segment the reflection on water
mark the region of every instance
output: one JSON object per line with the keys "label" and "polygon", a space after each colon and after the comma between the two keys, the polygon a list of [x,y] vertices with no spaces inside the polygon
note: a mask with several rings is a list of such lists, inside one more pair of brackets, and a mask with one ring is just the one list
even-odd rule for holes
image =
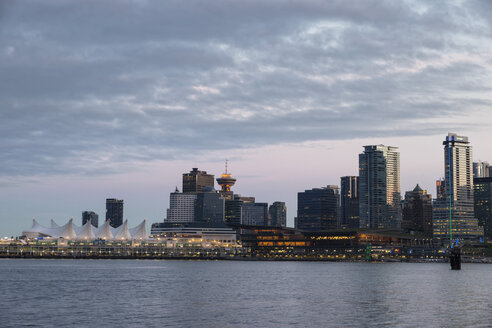
{"label": "reflection on water", "polygon": [[0,260],[0,327],[37,326],[83,327],[106,326],[133,327],[137,326],[156,327],[170,326],[189,327],[283,327],[287,326],[350,327],[490,327],[492,320],[492,265],[464,264],[462,271],[451,271],[448,264],[384,263],[273,262],[93,260],[12,260]]}

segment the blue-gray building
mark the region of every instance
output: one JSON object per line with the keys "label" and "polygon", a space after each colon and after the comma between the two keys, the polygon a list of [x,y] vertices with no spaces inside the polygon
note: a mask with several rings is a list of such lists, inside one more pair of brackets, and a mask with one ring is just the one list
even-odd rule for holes
{"label": "blue-gray building", "polygon": [[340,196],[338,186],[331,185],[321,188],[317,188],[298,193],[298,209],[295,224],[296,228],[302,230],[315,231],[335,229],[338,227],[339,207],[339,202]]}

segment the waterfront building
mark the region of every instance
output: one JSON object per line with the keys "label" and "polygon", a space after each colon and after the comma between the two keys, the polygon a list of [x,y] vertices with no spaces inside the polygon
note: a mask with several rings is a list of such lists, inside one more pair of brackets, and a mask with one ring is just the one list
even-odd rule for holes
{"label": "waterfront building", "polygon": [[237,245],[237,234],[235,230],[223,224],[206,224],[194,222],[196,223],[182,224],[182,225],[162,223],[156,223],[152,224],[151,233],[151,238],[163,238],[176,239],[180,242],[185,239],[191,240],[195,243],[202,243],[218,245]]}
{"label": "waterfront building", "polygon": [[269,217],[270,221],[268,225],[273,226],[275,226],[286,227],[287,211],[285,202],[275,201],[269,208]]}
{"label": "waterfront building", "polygon": [[218,193],[212,186],[208,186],[204,188],[202,193],[197,193],[196,198],[194,210],[194,221],[199,222],[224,223],[224,215],[225,207],[224,198],[222,198],[220,193]]}
{"label": "waterfront building", "polygon": [[444,177],[445,193],[444,198],[439,198],[434,202],[433,217],[433,236],[440,239],[445,242],[457,240],[467,240],[478,241],[483,235],[483,230],[478,225],[478,221],[474,216],[473,177],[472,149],[466,136],[459,136],[450,132],[444,142],[444,165],[445,179]]}
{"label": "waterfront building", "polygon": [[403,204],[402,230],[405,232],[418,232],[429,238],[432,238],[432,196],[425,191],[418,185],[411,191],[406,192]]}
{"label": "waterfront building", "polygon": [[347,176],[341,177],[340,194],[340,226],[350,228],[358,228],[360,224],[359,219],[359,203],[358,180],[358,176]]}
{"label": "waterfront building", "polygon": [[108,240],[126,241],[133,240],[144,240],[148,238],[146,231],[146,221],[144,220],[136,227],[129,229],[127,220],[120,226],[116,228],[110,226],[110,221],[108,220],[99,228],[94,227],[88,220],[83,226],[80,227],[73,224],[73,219],[70,219],[65,225],[59,226],[52,220],[50,228],[41,225],[33,218],[33,223],[31,228],[22,232],[22,235],[29,239],[35,239],[42,237],[45,239],[59,239],[85,241],[93,241],[97,239]]}
{"label": "waterfront building", "polygon": [[199,171],[198,168],[194,168],[188,173],[184,173],[182,180],[182,193],[195,193],[202,192],[205,187],[210,186],[214,187],[214,175],[209,174],[205,171]]}
{"label": "waterfront building", "polygon": [[229,172],[228,171],[228,161],[226,160],[225,168],[225,172],[221,175],[221,177],[216,179],[217,183],[221,186],[221,190],[220,192],[223,198],[226,199],[232,199],[234,198],[233,191],[231,191],[231,187],[235,185],[236,179],[232,177],[231,173]]}
{"label": "waterfront building", "polygon": [[176,188],[175,192],[170,193],[170,203],[169,208],[167,211],[167,216],[165,222],[180,223],[193,222],[195,213],[195,202],[197,195],[193,193],[182,193]]}
{"label": "waterfront building", "polygon": [[474,204],[475,216],[478,220],[479,225],[484,228],[484,236],[487,242],[492,242],[492,177],[485,177],[483,178],[474,178]]}
{"label": "waterfront building", "polygon": [[392,229],[399,230],[401,226],[401,210],[400,203],[401,199],[400,190],[400,157],[396,147],[380,145],[364,146],[364,153],[359,154],[359,206],[360,228],[383,229]]}
{"label": "waterfront building", "polygon": [[338,186],[329,185],[326,187],[313,189],[298,193],[298,210],[295,224],[297,229],[310,231],[314,231],[336,229],[338,225],[339,207],[340,196]]}
{"label": "waterfront building", "polygon": [[234,195],[233,199],[225,199],[225,217],[224,221],[229,224],[238,225],[241,223],[242,210],[243,200],[240,199],[239,195]]}
{"label": "waterfront building", "polygon": [[268,225],[268,203],[243,203],[241,209],[241,225],[251,225],[264,226]]}
{"label": "waterfront building", "polygon": [[491,167],[490,167],[488,162],[484,162],[480,161],[478,162],[474,162],[473,165],[473,177],[476,178],[480,178],[489,177],[490,175],[490,171]]}
{"label": "waterfront building", "polygon": [[116,228],[122,225],[123,223],[123,200],[115,199],[106,199],[106,221],[110,220],[109,221],[109,223],[111,227]]}
{"label": "waterfront building", "polygon": [[82,225],[85,225],[88,221],[91,222],[92,225],[97,228],[98,226],[98,216],[95,212],[91,211],[86,211],[82,212]]}

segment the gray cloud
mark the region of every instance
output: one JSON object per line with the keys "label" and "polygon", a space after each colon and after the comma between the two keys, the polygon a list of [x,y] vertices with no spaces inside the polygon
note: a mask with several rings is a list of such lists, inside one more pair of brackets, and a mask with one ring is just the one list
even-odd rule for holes
{"label": "gray cloud", "polygon": [[490,107],[492,99],[484,95],[491,90],[490,59],[482,54],[490,53],[490,4],[485,1],[454,3],[443,1],[428,2],[372,1],[254,1],[164,2],[131,1],[33,2],[4,2],[0,10],[0,176],[29,176],[66,173],[101,174],[131,169],[139,161],[185,158],[208,150],[238,148],[313,140],[442,133],[465,126],[458,121],[450,125],[434,127],[427,119],[458,116],[465,109],[470,112]]}

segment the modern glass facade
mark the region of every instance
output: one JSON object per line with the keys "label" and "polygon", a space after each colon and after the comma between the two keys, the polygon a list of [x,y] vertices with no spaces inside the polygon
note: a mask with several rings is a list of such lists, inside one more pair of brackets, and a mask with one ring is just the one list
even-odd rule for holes
{"label": "modern glass facade", "polygon": [[444,198],[439,198],[434,202],[433,219],[433,237],[439,238],[445,242],[452,240],[477,240],[483,236],[483,230],[478,226],[478,222],[474,213],[473,176],[472,149],[468,141],[468,137],[458,135],[450,133],[443,142],[444,148],[445,178],[444,176],[445,193]]}
{"label": "modern glass facade", "polygon": [[432,238],[432,215],[433,211],[432,202],[432,196],[428,194],[426,190],[422,190],[418,184],[413,190],[405,193],[405,197],[403,205],[402,230],[405,232],[418,232],[429,238]]}
{"label": "modern glass facade", "polygon": [[86,222],[90,221],[93,226],[97,228],[98,226],[98,216],[95,212],[91,211],[85,211],[83,212],[82,213],[82,225],[85,225],[86,223]]}
{"label": "modern glass facade", "polygon": [[400,203],[401,199],[400,188],[400,157],[396,147],[380,145],[364,146],[364,153],[359,154],[359,204],[360,228],[383,229],[394,229],[399,230],[401,226],[401,210]]}
{"label": "modern glass facade", "polygon": [[341,178],[340,197],[340,226],[344,227],[353,228],[358,228],[360,223],[359,222],[359,203],[358,180],[358,176],[346,176]]}
{"label": "modern glass facade", "polygon": [[298,208],[296,220],[296,228],[301,230],[312,231],[317,231],[335,229],[338,227],[339,208],[340,196],[338,186],[329,185],[329,186],[322,188],[317,188],[298,193]]}
{"label": "modern glass facade", "polygon": [[210,187],[210,191],[205,187],[205,192],[196,194],[196,198],[194,212],[195,210],[195,216],[194,220],[197,222],[220,223],[224,222],[225,203],[223,199],[220,194]]}
{"label": "modern glass facade", "polygon": [[492,242],[492,177],[487,177],[483,178],[474,178],[474,202],[475,216],[478,220],[479,225],[484,228],[484,236],[487,242]]}
{"label": "modern glass facade", "polygon": [[123,223],[123,200],[115,199],[106,199],[106,221],[109,220],[109,224],[114,228],[116,228],[122,225]]}
{"label": "modern glass facade", "polygon": [[490,171],[491,167],[490,167],[488,162],[484,162],[478,161],[480,162],[474,162],[473,165],[473,177],[476,178],[480,178],[489,177],[490,175]]}
{"label": "modern glass facade", "polygon": [[229,224],[233,224],[238,225],[241,223],[241,217],[242,213],[241,208],[242,210],[243,201],[238,197],[234,197],[234,199],[225,199],[225,222]]}
{"label": "modern glass facade", "polygon": [[243,203],[241,210],[242,211],[241,216],[241,224],[245,225],[249,225],[264,226],[268,225],[268,203]]}
{"label": "modern glass facade", "polygon": [[270,220],[268,225],[272,226],[276,226],[285,227],[286,225],[287,211],[285,202],[275,201],[269,208],[269,220]]}

